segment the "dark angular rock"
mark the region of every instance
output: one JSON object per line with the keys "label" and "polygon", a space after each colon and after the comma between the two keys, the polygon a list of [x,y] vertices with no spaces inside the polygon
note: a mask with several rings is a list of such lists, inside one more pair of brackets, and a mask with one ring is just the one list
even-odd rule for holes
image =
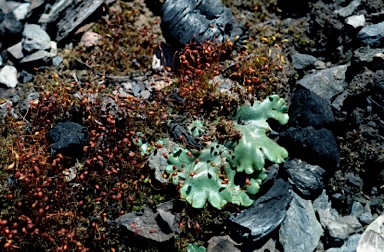
{"label": "dark angular rock", "polygon": [[77,157],[81,156],[83,152],[82,147],[86,145],[88,140],[88,134],[85,129],[85,128],[78,124],[73,122],[59,122],[52,130],[48,132],[48,136],[49,136],[53,143],[51,147],[51,157],[55,156],[57,153],[61,153],[62,155],[67,156]]}
{"label": "dark angular rock", "polygon": [[224,6],[224,4],[219,0],[166,0],[161,11],[162,15],[162,21],[161,25],[164,37],[165,37],[168,43],[177,47],[189,43],[194,39],[194,42],[201,43],[207,40],[212,40],[221,42],[225,42],[228,38],[233,42],[237,36],[242,36],[244,32],[243,28],[237,23],[232,14],[230,9]]}
{"label": "dark angular rock", "polygon": [[346,72],[345,75],[348,82],[357,74],[361,72],[366,68],[367,68],[373,71],[379,70],[384,68],[384,48],[372,48],[369,46],[365,46],[367,47],[362,47],[354,51],[352,58],[351,63]]}
{"label": "dark angular rock", "polygon": [[0,24],[0,35],[2,35],[1,42],[2,42],[4,47],[7,47],[16,43],[19,42],[22,37],[22,33],[24,28],[24,25],[18,20],[16,20],[13,14],[9,14],[5,16],[5,18]]}
{"label": "dark angular rock", "polygon": [[315,128],[319,128],[326,127],[335,122],[335,119],[332,112],[329,101],[319,96],[313,92],[307,89],[297,89],[292,98],[290,107],[289,108],[289,112],[290,120],[289,125],[294,126],[300,126],[304,127],[308,126],[312,126]]}
{"label": "dark angular rock", "polygon": [[326,171],[320,167],[316,165],[310,165],[303,161],[296,159],[287,161],[284,165],[284,169],[288,174],[289,180],[294,187],[298,189],[301,194],[305,196],[310,196],[316,194],[316,196],[321,193],[324,188],[323,179],[323,175]]}
{"label": "dark angular rock", "polygon": [[290,157],[296,157],[314,165],[318,165],[327,170],[327,169],[338,166],[340,159],[339,149],[334,136],[329,130],[323,128],[318,130],[314,129],[314,128],[310,126],[305,128],[298,127],[294,128],[292,127],[281,133],[279,143],[288,150]]}
{"label": "dark angular rock", "polygon": [[284,221],[286,214],[286,210],[292,199],[291,188],[288,182],[281,179],[278,179],[269,191],[264,195],[257,199],[251,207],[242,211],[241,213],[231,216],[229,225],[231,230],[231,234],[234,240],[247,241],[257,241],[265,237],[273,231]]}

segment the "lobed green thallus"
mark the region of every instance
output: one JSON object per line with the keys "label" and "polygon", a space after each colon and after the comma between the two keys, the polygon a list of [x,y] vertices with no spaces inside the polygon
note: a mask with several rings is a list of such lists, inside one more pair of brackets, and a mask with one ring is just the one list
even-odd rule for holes
{"label": "lobed green thallus", "polygon": [[195,208],[202,208],[208,202],[217,209],[222,209],[227,203],[231,203],[243,206],[249,206],[255,201],[251,198],[258,192],[263,180],[268,176],[265,167],[265,159],[275,163],[282,163],[288,155],[287,150],[268,138],[267,133],[270,129],[267,120],[271,118],[276,120],[281,124],[286,124],[289,118],[287,113],[288,109],[284,100],[277,95],[271,95],[263,101],[257,101],[252,105],[245,105],[239,108],[231,119],[235,129],[241,132],[241,138],[236,141],[229,141],[222,144],[213,142],[198,152],[193,152],[179,146],[169,156],[166,171],[170,175],[170,180],[176,185],[181,186],[180,195]]}

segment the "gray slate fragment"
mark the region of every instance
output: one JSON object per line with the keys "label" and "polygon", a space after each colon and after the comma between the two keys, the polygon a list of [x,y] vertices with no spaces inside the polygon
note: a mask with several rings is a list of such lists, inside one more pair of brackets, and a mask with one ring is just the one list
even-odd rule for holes
{"label": "gray slate fragment", "polygon": [[380,216],[374,221],[369,225],[363,233],[358,243],[357,247],[356,252],[382,252],[384,247],[384,214]]}
{"label": "gray slate fragment", "polygon": [[52,63],[55,67],[59,67],[62,62],[63,62],[63,58],[59,56],[55,56],[54,58],[53,56]]}
{"label": "gray slate fragment", "polygon": [[5,85],[9,88],[15,88],[18,83],[17,75],[18,75],[17,69],[13,66],[9,66],[7,65],[3,67],[0,72],[0,83]]}
{"label": "gray slate fragment", "polygon": [[298,195],[294,193],[289,209],[287,210],[286,217],[280,228],[279,235],[279,241],[282,245],[285,252],[303,252],[314,251],[318,244],[320,240],[320,238],[323,234],[323,230],[320,224],[317,220],[315,214],[311,201],[302,199]]}
{"label": "gray slate fragment", "polygon": [[358,217],[358,218],[360,222],[364,225],[368,225],[369,224],[373,221],[374,221],[374,218],[371,212],[366,212],[362,214]]}
{"label": "gray slate fragment", "polygon": [[336,217],[332,216],[329,210],[316,209],[319,217],[320,222],[326,232],[326,236],[329,246],[340,246],[348,239],[351,234],[357,233],[361,230],[362,226],[355,216],[348,216]]}
{"label": "gray slate fragment", "polygon": [[295,69],[301,70],[305,69],[312,68],[317,60],[314,56],[311,55],[298,53],[294,53],[292,56],[292,63]]}
{"label": "gray slate fragment", "polygon": [[171,239],[174,235],[171,230],[167,230],[164,233],[158,222],[161,218],[158,212],[156,212],[151,209],[147,207],[140,211],[136,212],[122,215],[114,221],[120,225],[124,226],[130,231],[134,233],[139,236],[155,241],[160,242],[165,242]]}
{"label": "gray slate fragment", "polygon": [[353,234],[355,235],[351,235],[345,243],[339,248],[331,248],[325,251],[328,252],[355,252],[360,238],[361,236],[361,234]]}
{"label": "gray slate fragment", "polygon": [[379,23],[370,25],[365,27],[361,29],[357,35],[357,39],[359,39],[363,44],[368,45],[372,47],[382,47],[384,39],[384,21]]}
{"label": "gray slate fragment", "polygon": [[26,24],[24,28],[22,41],[23,49],[28,52],[31,52],[39,50],[49,50],[51,47],[51,40],[49,36],[39,25],[33,24]]}
{"label": "gray slate fragment", "polygon": [[291,187],[288,182],[281,179],[278,179],[269,191],[264,195],[257,199],[251,207],[244,210],[238,214],[233,214],[229,219],[229,226],[231,230],[231,236],[235,241],[239,240],[246,241],[257,241],[265,237],[277,228],[284,220],[286,216],[286,211],[292,199]]}
{"label": "gray slate fragment", "polygon": [[20,40],[20,42],[12,46],[7,48],[7,52],[10,54],[11,58],[16,59],[14,60],[18,61],[24,57],[24,55],[22,46],[22,42]]}
{"label": "gray slate fragment", "polygon": [[358,217],[365,212],[364,206],[359,202],[358,201],[354,201],[352,205],[351,214],[353,216]]}
{"label": "gray slate fragment", "polygon": [[306,196],[310,196],[315,194],[319,194],[324,188],[323,179],[323,175],[326,171],[320,167],[316,165],[312,165],[298,159],[288,160],[284,165],[284,168],[288,174],[290,183],[299,190],[302,195]]}
{"label": "gray slate fragment", "polygon": [[331,203],[329,200],[329,198],[325,190],[323,190],[319,197],[314,200],[313,203],[313,207],[316,212],[319,209],[326,210],[330,212],[333,217],[338,217],[338,212],[331,207]]}
{"label": "gray slate fragment", "polygon": [[208,246],[207,250],[211,252],[240,252],[240,250],[236,247],[237,243],[236,243],[227,235],[225,236],[215,236],[211,238],[208,242]]}
{"label": "gray slate fragment", "polygon": [[312,91],[321,97],[325,99],[330,99],[336,95],[344,91],[347,86],[347,82],[345,80],[345,73],[347,69],[348,65],[342,65],[334,67],[327,69],[321,70],[313,74],[306,75],[301,79],[297,81],[297,84],[302,86]]}
{"label": "gray slate fragment", "polygon": [[50,65],[52,58],[52,56],[50,52],[40,50],[36,52],[23,58],[20,62],[21,65],[25,68],[33,68],[43,66]]}
{"label": "gray slate fragment", "polygon": [[178,221],[180,220],[180,214],[177,212],[182,210],[185,206],[184,202],[178,201],[171,201],[158,205],[156,211],[148,207],[144,208],[143,210],[131,213],[125,214],[114,220],[114,222],[125,227],[136,235],[146,238],[146,239],[162,243],[166,242],[174,237],[175,233],[179,233],[183,230],[181,230],[178,225]]}
{"label": "gray slate fragment", "polygon": [[321,97],[315,93],[308,89],[304,88],[300,89],[297,89],[292,97],[291,104],[289,108],[289,125],[292,126],[302,126],[300,127],[312,126],[315,128],[319,128],[326,127],[335,122],[335,119],[333,115],[329,101]]}

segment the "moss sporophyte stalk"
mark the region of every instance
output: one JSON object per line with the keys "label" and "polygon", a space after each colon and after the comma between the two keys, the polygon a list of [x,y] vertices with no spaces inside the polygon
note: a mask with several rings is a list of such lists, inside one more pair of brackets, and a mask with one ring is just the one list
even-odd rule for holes
{"label": "moss sporophyte stalk", "polygon": [[[180,196],[195,208],[203,208],[207,201],[216,208],[221,210],[228,202],[242,206],[250,206],[253,202],[252,197],[258,192],[263,180],[268,176],[265,167],[265,159],[275,163],[282,163],[288,155],[287,151],[272,140],[266,135],[270,128],[267,120],[271,118],[276,120],[281,124],[286,124],[289,118],[287,113],[288,109],[284,100],[277,95],[270,95],[263,101],[258,101],[251,105],[244,105],[239,108],[231,119],[234,129],[242,135],[237,139],[222,142],[213,141],[200,150],[190,150],[178,144],[168,156],[168,164],[165,169],[169,176],[169,180],[180,188]],[[197,128],[202,123],[194,122],[195,126],[190,128],[196,130],[192,133],[200,132]],[[140,140],[139,145],[146,146]]]}

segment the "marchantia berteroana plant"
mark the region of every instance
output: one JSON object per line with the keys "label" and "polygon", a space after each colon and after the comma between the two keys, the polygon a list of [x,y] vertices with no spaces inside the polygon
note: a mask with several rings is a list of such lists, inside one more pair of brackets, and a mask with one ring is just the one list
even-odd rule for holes
{"label": "marchantia berteroana plant", "polygon": [[[267,120],[271,118],[276,120],[281,124],[286,124],[289,118],[287,113],[288,109],[284,100],[277,95],[270,95],[263,102],[257,101],[252,105],[242,105],[231,119],[233,123],[233,127],[241,133],[241,139],[221,143],[213,142],[200,151],[191,151],[178,145],[168,157],[168,164],[165,170],[169,175],[170,181],[180,187],[180,196],[195,208],[202,208],[208,202],[217,209],[222,209],[227,203],[231,203],[243,206],[250,206],[253,202],[252,197],[258,192],[263,180],[268,176],[265,167],[265,159],[275,163],[282,163],[288,156],[287,150],[268,138],[267,133],[270,129]],[[239,184],[234,183],[237,175],[236,182],[241,178],[243,182]]]}

